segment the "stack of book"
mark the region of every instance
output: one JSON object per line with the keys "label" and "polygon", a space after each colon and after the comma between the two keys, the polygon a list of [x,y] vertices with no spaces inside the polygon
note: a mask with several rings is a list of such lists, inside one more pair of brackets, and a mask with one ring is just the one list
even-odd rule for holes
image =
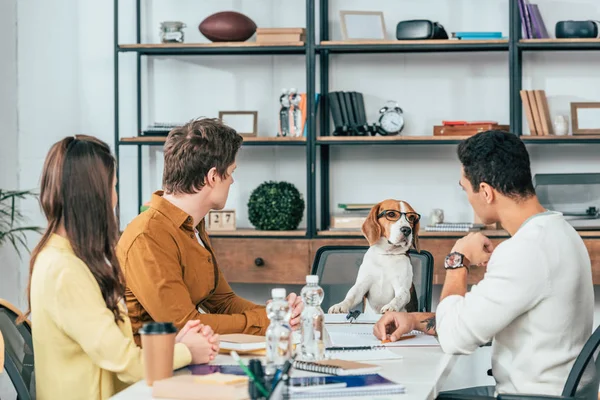
{"label": "stack of book", "polygon": [[335,230],[360,230],[365,220],[374,204],[338,204],[338,208],[342,211],[331,217],[330,225],[330,229]]}
{"label": "stack of book", "polygon": [[540,12],[537,4],[529,4],[529,0],[518,0],[522,29],[522,37],[525,39],[540,39],[549,38],[549,35]]}
{"label": "stack of book", "polygon": [[465,31],[463,32],[453,32],[451,37],[461,40],[496,40],[505,39],[502,34],[502,32],[486,31],[479,32],[473,31]]}
{"label": "stack of book", "polygon": [[481,231],[485,226],[484,224],[474,223],[453,223],[446,222],[433,225],[429,225],[425,227],[425,232],[474,232]]}
{"label": "stack of book", "polygon": [[303,43],[305,40],[305,28],[258,28],[256,31],[256,42],[265,44],[282,43]]}
{"label": "stack of book", "polygon": [[535,136],[540,135],[553,135],[554,131],[550,114],[547,98],[544,90],[521,90],[520,94],[530,130],[530,134]]}

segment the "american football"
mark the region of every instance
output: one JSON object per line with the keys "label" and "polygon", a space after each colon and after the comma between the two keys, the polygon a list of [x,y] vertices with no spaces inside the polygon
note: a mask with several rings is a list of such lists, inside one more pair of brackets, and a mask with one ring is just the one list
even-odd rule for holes
{"label": "american football", "polygon": [[214,42],[236,42],[245,41],[251,37],[256,31],[257,27],[255,23],[248,17],[240,13],[232,11],[225,11],[213,14],[204,19],[199,26],[199,30],[205,37]]}

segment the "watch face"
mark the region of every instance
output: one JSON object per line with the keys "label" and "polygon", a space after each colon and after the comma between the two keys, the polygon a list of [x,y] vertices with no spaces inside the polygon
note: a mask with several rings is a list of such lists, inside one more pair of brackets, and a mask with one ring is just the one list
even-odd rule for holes
{"label": "watch face", "polygon": [[403,116],[396,112],[387,112],[381,116],[380,122],[382,127],[385,131],[390,133],[394,132],[398,132],[402,129],[404,122]]}
{"label": "watch face", "polygon": [[462,264],[463,259],[462,255],[461,255],[457,253],[450,253],[446,258],[446,263],[447,267],[452,268],[456,268]]}

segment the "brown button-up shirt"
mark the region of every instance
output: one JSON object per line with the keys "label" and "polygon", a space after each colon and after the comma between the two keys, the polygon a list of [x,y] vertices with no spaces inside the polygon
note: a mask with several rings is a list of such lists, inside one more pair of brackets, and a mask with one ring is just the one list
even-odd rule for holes
{"label": "brown button-up shirt", "polygon": [[144,323],[152,321],[163,322],[173,322],[179,330],[190,320],[198,319],[204,324],[211,326],[215,332],[220,334],[235,333],[264,334],[269,323],[264,306],[259,306],[236,295],[232,290],[217,265],[203,221],[196,228],[204,245],[198,243],[191,216],[163,198],[160,191],[153,194],[149,209],[141,213],[127,226],[118,243],[117,253],[126,281],[125,299],[136,343],[140,343],[138,331]]}

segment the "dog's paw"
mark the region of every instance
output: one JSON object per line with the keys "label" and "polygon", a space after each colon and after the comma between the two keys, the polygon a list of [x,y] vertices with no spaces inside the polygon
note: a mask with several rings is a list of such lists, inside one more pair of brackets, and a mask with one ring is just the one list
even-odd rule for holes
{"label": "dog's paw", "polygon": [[381,308],[381,314],[383,314],[386,312],[395,312],[400,311],[400,308],[394,303],[396,302],[391,302]]}
{"label": "dog's paw", "polygon": [[348,313],[349,311],[349,307],[343,302],[332,306],[329,308],[328,313],[333,314],[344,313]]}

